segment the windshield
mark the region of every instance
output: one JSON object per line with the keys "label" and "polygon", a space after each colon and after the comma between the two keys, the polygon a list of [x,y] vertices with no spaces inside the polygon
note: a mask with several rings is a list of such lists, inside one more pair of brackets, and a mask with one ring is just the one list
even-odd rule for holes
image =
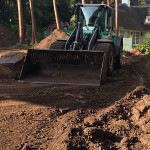
{"label": "windshield", "polygon": [[85,20],[83,18],[83,23],[87,25],[91,25],[100,24],[100,22],[102,21],[102,17],[104,20],[103,20],[105,23],[105,17],[103,9],[104,11],[104,9],[98,6],[89,6],[91,7],[87,6],[89,7],[81,7],[82,12],[84,16]]}

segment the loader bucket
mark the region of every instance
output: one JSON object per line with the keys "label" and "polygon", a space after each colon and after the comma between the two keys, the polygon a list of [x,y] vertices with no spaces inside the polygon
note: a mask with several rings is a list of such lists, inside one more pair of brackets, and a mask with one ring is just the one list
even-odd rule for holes
{"label": "loader bucket", "polygon": [[105,59],[105,55],[103,52],[82,50],[83,51],[77,50],[59,50],[29,49],[27,53],[21,73],[19,81],[22,82],[42,83],[61,84],[82,85],[97,85],[99,86],[102,79],[105,75],[104,70]]}

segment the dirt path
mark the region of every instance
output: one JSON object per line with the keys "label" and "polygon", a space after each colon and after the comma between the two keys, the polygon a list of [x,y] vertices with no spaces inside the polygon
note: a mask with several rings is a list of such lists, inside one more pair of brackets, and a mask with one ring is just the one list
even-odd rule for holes
{"label": "dirt path", "polygon": [[125,52],[123,59],[123,69],[115,71],[112,77],[108,78],[106,83],[102,87],[84,86],[77,86],[37,84],[25,84],[19,83],[15,80],[18,76],[18,68],[20,68],[20,63],[16,66],[12,65],[13,66],[6,65],[4,71],[9,68],[11,72],[7,73],[7,78],[5,72],[1,73],[0,86],[0,149],[50,149],[54,150],[67,149],[71,150],[76,149],[89,149],[93,150],[104,149],[143,149],[147,150],[150,142],[150,138],[148,129],[150,125],[150,86],[149,74],[147,68],[142,67],[141,59],[149,62],[148,60],[149,56],[135,55]]}

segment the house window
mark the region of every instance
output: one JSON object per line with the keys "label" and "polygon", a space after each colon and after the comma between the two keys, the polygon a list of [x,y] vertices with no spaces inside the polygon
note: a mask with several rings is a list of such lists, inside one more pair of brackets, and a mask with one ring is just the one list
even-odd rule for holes
{"label": "house window", "polygon": [[139,44],[139,32],[132,32],[132,44]]}
{"label": "house window", "polygon": [[130,35],[129,31],[120,31],[120,36],[122,36],[124,38],[129,38],[130,36]]}
{"label": "house window", "polygon": [[130,37],[130,35],[129,31],[126,31],[125,34],[126,35],[123,37],[128,38]]}
{"label": "house window", "polygon": [[145,23],[150,23],[150,16],[146,16]]}
{"label": "house window", "polygon": [[124,37],[124,31],[120,31],[120,36],[123,37]]}

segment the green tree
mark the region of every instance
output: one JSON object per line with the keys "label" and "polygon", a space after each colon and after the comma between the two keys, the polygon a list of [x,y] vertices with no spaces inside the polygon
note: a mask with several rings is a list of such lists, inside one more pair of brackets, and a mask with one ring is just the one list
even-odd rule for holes
{"label": "green tree", "polygon": [[58,16],[60,21],[65,22],[69,22],[70,21],[70,17],[69,13],[71,6],[70,8],[70,4],[67,4],[69,3],[65,0],[57,0],[57,6],[58,10],[57,8],[58,12]]}
{"label": "green tree", "polygon": [[18,32],[18,26],[19,28],[18,23],[18,12],[17,1],[15,0],[1,0],[0,3],[0,24],[2,24],[8,27],[9,28],[11,28],[11,26],[17,23],[17,34]]}
{"label": "green tree", "polygon": [[150,5],[150,1],[148,0],[140,0],[141,5],[140,3],[140,5],[145,6],[146,5]]}

